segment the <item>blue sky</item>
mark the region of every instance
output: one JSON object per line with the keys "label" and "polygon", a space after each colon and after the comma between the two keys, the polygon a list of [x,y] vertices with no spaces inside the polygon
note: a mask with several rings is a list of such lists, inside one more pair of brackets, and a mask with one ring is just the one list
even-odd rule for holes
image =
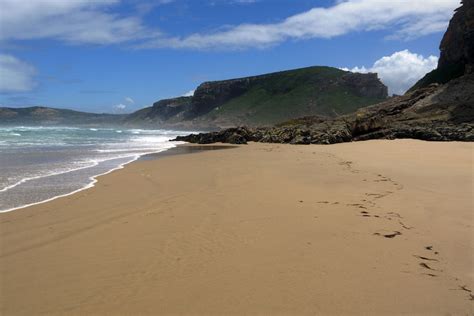
{"label": "blue sky", "polygon": [[101,1],[81,0],[0,0],[0,105],[15,107],[39,105],[74,109],[96,112],[129,112],[147,106],[160,99],[182,95],[193,90],[203,81],[226,79],[314,65],[327,65],[362,72],[377,72],[393,93],[401,93],[427,72],[436,67],[439,43],[455,8],[459,6],[459,0],[195,0],[105,0]]}

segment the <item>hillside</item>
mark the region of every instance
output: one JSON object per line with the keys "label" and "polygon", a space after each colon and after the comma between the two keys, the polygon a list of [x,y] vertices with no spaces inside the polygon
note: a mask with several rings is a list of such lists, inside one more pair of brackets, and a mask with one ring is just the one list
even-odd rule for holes
{"label": "hillside", "polygon": [[270,125],[290,119],[306,115],[320,115],[328,117],[334,117],[352,112],[358,109],[387,99],[387,87],[382,84],[376,74],[357,74],[330,67],[310,67],[263,75],[222,81],[206,82],[202,84],[197,88],[193,97],[183,97],[159,101],[149,108],[143,109],[127,117],[125,122],[131,125],[145,123],[151,125],[186,128],[191,127],[212,127],[216,128],[246,124],[252,126]]}
{"label": "hillside", "polygon": [[104,114],[100,114],[81,112],[65,109],[60,109],[45,107],[10,108],[2,107],[0,109],[0,125],[7,125],[79,125],[114,125],[121,124],[125,116],[124,115]]}

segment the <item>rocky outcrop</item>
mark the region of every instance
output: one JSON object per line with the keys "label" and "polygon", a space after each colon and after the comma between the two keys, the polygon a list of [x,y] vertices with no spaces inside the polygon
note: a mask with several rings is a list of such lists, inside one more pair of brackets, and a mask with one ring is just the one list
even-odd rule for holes
{"label": "rocky outcrop", "polygon": [[240,96],[249,90],[251,84],[259,79],[263,80],[264,76],[260,77],[252,77],[222,81],[206,82],[199,85],[194,94],[193,99],[193,106],[189,117],[194,118],[208,113],[212,110],[224,104],[232,99]]}
{"label": "rocky outcrop", "polygon": [[151,116],[156,116],[160,118],[165,121],[169,119],[174,116],[178,115],[179,113],[188,111],[191,107],[191,103],[192,97],[179,97],[177,98],[161,100],[153,104],[152,109],[149,114]]}
{"label": "rocky outcrop", "polygon": [[449,67],[453,65],[467,65],[467,71],[472,71],[472,65],[474,65],[474,0],[465,0],[461,2],[464,4],[457,10],[450,22],[448,29],[443,38],[440,45],[440,51],[441,51],[438,68]]}
{"label": "rocky outcrop", "polygon": [[380,81],[377,74],[375,73],[361,74],[363,73],[348,73],[343,75],[340,80],[342,84],[348,87],[357,95],[362,97],[379,98],[388,98],[388,88],[384,85]]}
{"label": "rocky outcrop", "polygon": [[413,91],[419,88],[425,87],[433,83],[438,83],[443,84],[448,82],[453,79],[458,78],[465,74],[474,73],[474,0],[464,0],[461,7],[457,9],[440,44],[440,56],[437,69],[434,70],[427,74],[408,91]]}
{"label": "rocky outcrop", "polygon": [[307,144],[327,144],[374,139],[384,139],[407,138],[436,141],[474,141],[474,73],[454,80],[445,85],[433,84],[402,96],[392,98],[377,105],[360,109],[356,113],[331,119],[322,119],[318,116],[313,119],[307,117],[300,120],[295,120],[269,128],[252,128],[242,127],[223,130],[223,131],[179,137],[175,140],[205,144],[219,142],[238,144],[245,144],[250,141],[272,143]]}

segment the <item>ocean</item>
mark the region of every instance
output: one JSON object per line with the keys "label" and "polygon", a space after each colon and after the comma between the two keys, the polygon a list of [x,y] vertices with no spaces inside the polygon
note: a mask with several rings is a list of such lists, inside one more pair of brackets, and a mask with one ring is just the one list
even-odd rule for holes
{"label": "ocean", "polygon": [[102,175],[122,167],[146,154],[161,152],[174,147],[179,143],[169,141],[177,136],[190,133],[168,130],[156,130],[104,128],[48,127],[20,127],[0,127],[0,212],[5,212],[48,201],[63,196],[68,195],[93,186],[98,175]]}

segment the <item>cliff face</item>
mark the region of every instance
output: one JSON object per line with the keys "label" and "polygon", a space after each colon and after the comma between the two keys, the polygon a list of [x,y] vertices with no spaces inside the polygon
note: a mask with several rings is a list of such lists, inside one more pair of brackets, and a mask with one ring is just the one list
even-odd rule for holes
{"label": "cliff face", "polygon": [[471,72],[474,64],[474,0],[464,0],[462,5],[456,12],[450,22],[448,29],[443,38],[440,45],[440,51],[441,51],[438,68],[448,67],[452,65],[467,65],[467,71]]}
{"label": "cliff face", "polygon": [[437,68],[428,74],[412,87],[409,91],[428,86],[429,84],[436,83],[444,84],[453,79],[457,78],[466,74],[474,72],[474,0],[464,0],[461,7],[457,9],[440,44],[440,57]]}
{"label": "cliff face", "polygon": [[363,73],[347,73],[341,77],[341,82],[357,95],[362,97],[377,98],[382,99],[387,98],[388,94],[388,88],[384,85],[380,81],[377,74],[375,73],[361,74]]}
{"label": "cliff face", "polygon": [[193,97],[193,105],[192,116],[195,117],[206,114],[217,107],[224,104],[230,100],[238,97],[248,91],[250,86],[256,79],[254,78],[246,78],[222,81],[206,82],[200,85],[196,90]]}
{"label": "cliff face", "polygon": [[387,87],[381,83],[376,74],[356,74],[329,67],[311,67],[251,77],[202,83],[196,90],[193,97],[163,100],[156,103],[150,108],[139,111],[131,115],[126,121],[131,124],[142,120],[151,124],[159,124],[164,127],[195,128],[217,128],[242,124],[257,126],[273,124],[304,115],[322,115],[331,117],[355,111],[359,108],[376,103],[387,98]]}

